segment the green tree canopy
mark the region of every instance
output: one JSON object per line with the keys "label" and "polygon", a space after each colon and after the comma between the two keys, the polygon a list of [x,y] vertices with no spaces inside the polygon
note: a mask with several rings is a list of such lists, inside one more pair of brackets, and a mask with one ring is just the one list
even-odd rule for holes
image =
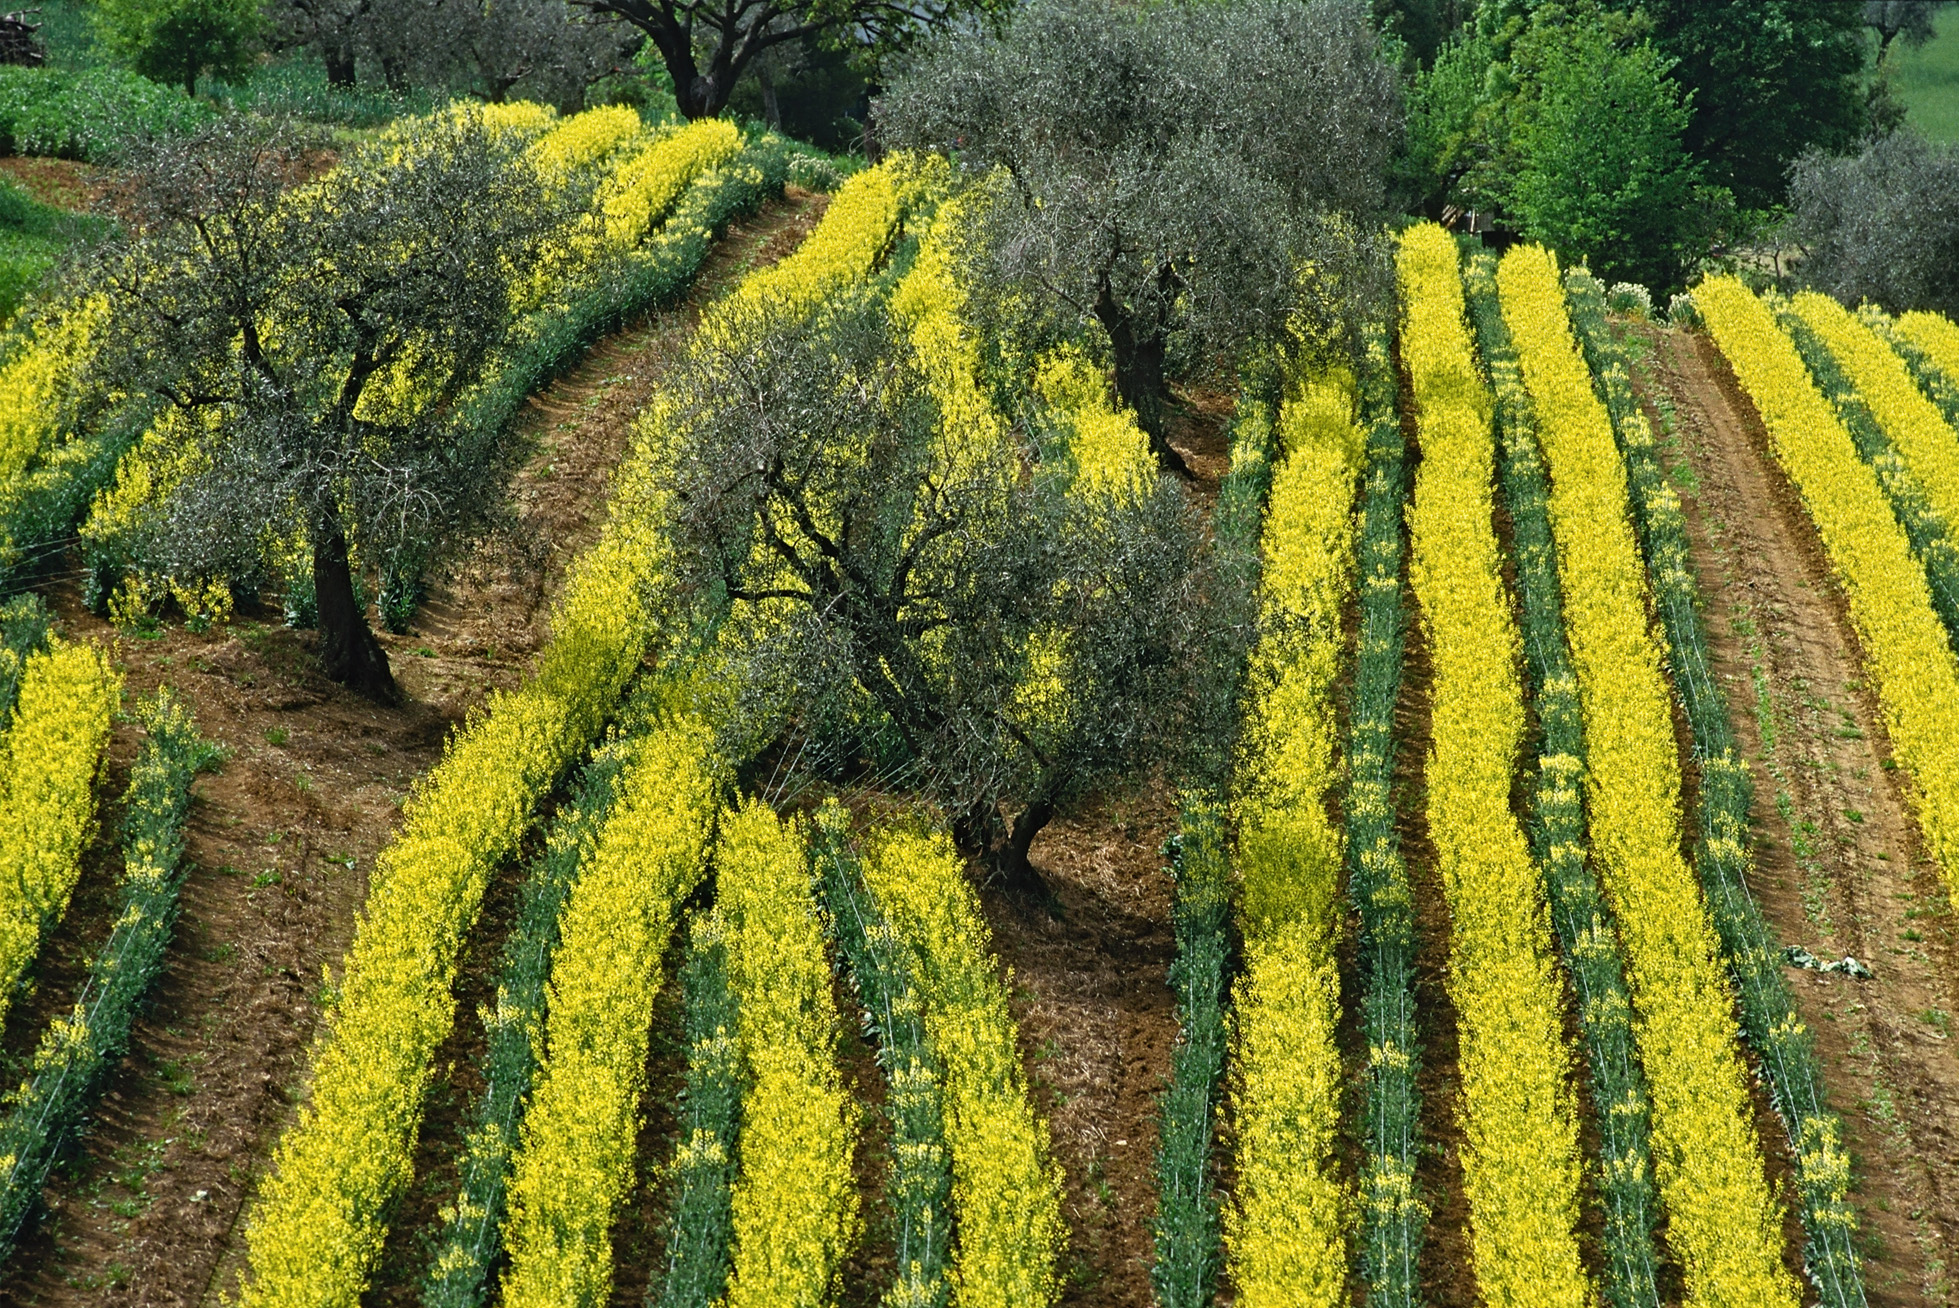
{"label": "green tree canopy", "polygon": [[[1836,152],[1849,148],[1865,133],[1867,100],[1860,80],[1866,54],[1863,0],[1639,0],[1638,5],[1653,20],[1655,45],[1675,62],[1672,75],[1691,96],[1691,115],[1683,138],[1689,152],[1706,163],[1708,181],[1729,188],[1743,208],[1762,209],[1782,201],[1791,163],[1812,145]],[[1634,9],[1633,0],[1621,0],[1620,9]]]}
{"label": "green tree canopy", "polygon": [[1508,153],[1512,163],[1501,186],[1507,206],[1525,235],[1586,259],[1606,281],[1631,280],[1657,287],[1677,286],[1704,242],[1712,204],[1701,183],[1701,166],[1682,145],[1692,112],[1668,72],[1669,61],[1644,40],[1622,47],[1596,16],[1556,22],[1549,6],[1512,48],[1518,93],[1510,109]]}
{"label": "green tree canopy", "polygon": [[181,86],[193,96],[198,76],[208,73],[234,77],[248,68],[252,46],[261,28],[259,0],[99,0],[96,17],[103,37],[114,54],[139,73],[156,81]]}

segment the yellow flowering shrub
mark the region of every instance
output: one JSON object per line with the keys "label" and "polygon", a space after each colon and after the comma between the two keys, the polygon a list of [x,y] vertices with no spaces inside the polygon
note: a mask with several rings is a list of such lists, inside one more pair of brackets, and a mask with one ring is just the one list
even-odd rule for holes
{"label": "yellow flowering shrub", "polygon": [[611,1295],[613,1268],[610,1234],[619,1205],[632,1186],[653,1005],[662,980],[661,964],[679,906],[700,882],[717,787],[706,763],[712,743],[698,726],[657,727],[634,746],[618,799],[560,916],[560,940],[552,959],[542,1056],[513,1167],[504,1237],[510,1265],[502,1281],[502,1302],[509,1307],[604,1305]]}
{"label": "yellow flowering shrub", "polygon": [[836,192],[820,225],[790,256],[749,276],[736,291],[713,306],[704,317],[697,337],[701,347],[726,346],[754,329],[753,324],[775,316],[809,312],[839,290],[868,276],[894,242],[907,209],[933,184],[933,172],[909,156],[900,155],[851,176]]}
{"label": "yellow flowering shrub", "polygon": [[1155,485],[1159,468],[1133,412],[1110,403],[1107,381],[1078,348],[1056,350],[1037,362],[1033,384],[1035,393],[1062,416],[1071,430],[1067,452],[1077,471],[1073,493],[1085,502],[1104,501],[1135,503]]}
{"label": "yellow flowering shrub", "polygon": [[1355,379],[1345,367],[1304,372],[1290,383],[1275,425],[1278,448],[1263,520],[1256,639],[1248,659],[1245,717],[1235,767],[1239,909],[1246,939],[1245,970],[1233,992],[1237,1034],[1231,1092],[1238,1181],[1224,1216],[1227,1271],[1247,1308],[1345,1301],[1347,1196],[1334,1157],[1340,1103],[1339,982],[1332,950],[1343,841],[1327,817],[1326,802],[1338,780],[1334,688],[1343,660],[1342,612],[1352,593],[1356,523],[1353,511],[1364,449]]}
{"label": "yellow flowering shrub", "polygon": [[1795,295],[1789,307],[1820,338],[1916,478],[1932,508],[1949,524],[1959,522],[1959,441],[1937,406],[1920,390],[1903,361],[1877,333],[1834,300],[1812,291]]}
{"label": "yellow flowering shrub", "polygon": [[[1734,278],[1709,278],[1695,293],[1711,332],[1765,422],[1775,457],[1796,487],[1814,523],[1841,586],[1876,687],[1894,754],[1913,781],[1913,804],[1928,845],[1945,876],[1949,894],[1959,896],[1959,668],[1932,605],[1924,571],[1893,514],[1875,474],[1858,456],[1852,439],[1764,304]],[[1899,327],[1909,340],[1926,333],[1926,320],[1907,315]]]}
{"label": "yellow flowering shrub", "polygon": [[1236,1031],[1231,1103],[1236,1135],[1237,1187],[1224,1216],[1227,1271],[1245,1308],[1289,1308],[1346,1304],[1348,1197],[1334,1155],[1342,1096],[1341,1061],[1336,1043],[1340,979],[1327,941],[1328,922],[1301,917],[1247,940],[1243,973],[1232,989]]}
{"label": "yellow flowering shrub", "polygon": [[1923,311],[1912,311],[1900,316],[1895,326],[1899,334],[1926,354],[1952,384],[1959,384],[1959,326],[1941,314]]}
{"label": "yellow flowering shrub", "polygon": [[630,106],[606,105],[587,110],[559,122],[530,145],[527,152],[542,178],[549,182],[560,182],[599,163],[643,132],[644,124],[638,112]]}
{"label": "yellow flowering shrub", "polygon": [[989,947],[987,930],[959,858],[945,836],[886,830],[873,837],[864,866],[865,880],[906,949],[915,986],[923,999],[926,1034],[943,1071],[945,1136],[952,1160],[956,1244],[953,1273],[955,1308],[1047,1308],[1060,1294],[1056,1263],[1064,1233],[1060,1211],[1061,1175],[1048,1154],[1046,1130],[1030,1104],[1007,994]]}
{"label": "yellow flowering shrub", "polygon": [[59,440],[72,420],[79,375],[93,355],[93,342],[103,326],[108,309],[107,297],[95,294],[53,312],[17,335],[13,347],[0,362],[0,485],[17,478],[34,458]]}
{"label": "yellow flowering shrub", "polygon": [[726,919],[730,977],[738,1003],[737,1042],[750,1085],[743,1099],[739,1141],[740,1167],[732,1198],[734,1245],[725,1308],[815,1308],[832,1301],[836,1278],[856,1230],[856,1198],[853,1156],[857,1119],[841,1081],[835,1050],[838,1023],[827,953],[816,913],[812,876],[799,825],[780,823],[768,806],[752,800],[725,822],[716,856],[720,908]]}
{"label": "yellow flowering shrub", "polygon": [[1680,768],[1660,647],[1648,624],[1644,568],[1628,517],[1626,478],[1611,424],[1571,330],[1555,257],[1538,246],[1512,249],[1497,270],[1503,315],[1515,343],[1552,483],[1548,505],[1562,586],[1564,620],[1584,712],[1590,840],[1623,937],[1638,1043],[1652,1098],[1652,1155],[1667,1219],[1666,1243],[1683,1268],[1689,1304],[1797,1304],[1797,1291],[1782,1264],[1781,1209],[1768,1188],[1741,1061],[1732,990],[1698,882],[1681,854]]}
{"label": "yellow flowering shrub", "polygon": [[1476,370],[1453,237],[1432,223],[1404,233],[1398,250],[1403,359],[1412,384],[1421,452],[1410,522],[1412,545],[1410,573],[1432,662],[1431,717],[1433,744],[1426,770],[1427,819],[1451,916],[1449,991],[1459,1017],[1464,1134],[1462,1159],[1470,1216],[1471,1253],[1481,1301],[1495,1308],[1590,1305],[1595,1291],[1579,1257],[1576,1230],[1580,1168],[1560,981],[1553,968],[1543,884],[1509,801],[1523,718],[1516,626],[1500,574],[1492,517],[1493,399]]}
{"label": "yellow flowering shrub", "polygon": [[22,974],[35,957],[44,930],[63,916],[81,870],[81,858],[92,833],[95,811],[95,783],[120,693],[120,681],[101,650],[91,644],[54,641],[28,658],[0,758],[0,1020],[4,1018]]}
{"label": "yellow flowering shrub", "polygon": [[1354,378],[1343,368],[1297,382],[1281,407],[1277,429],[1280,448],[1264,515],[1258,595],[1258,637],[1248,659],[1246,716],[1236,765],[1239,861],[1243,883],[1240,909],[1250,935],[1302,918],[1325,922],[1339,891],[1341,839],[1326,816],[1325,799],[1337,779],[1334,689],[1343,655],[1342,613],[1353,589],[1354,502],[1363,451]]}
{"label": "yellow flowering shrub", "polygon": [[638,244],[672,207],[688,184],[699,174],[732,158],[743,145],[742,132],[728,120],[710,119],[697,122],[665,136],[633,155],[606,178],[597,201],[598,249],[623,250]]}

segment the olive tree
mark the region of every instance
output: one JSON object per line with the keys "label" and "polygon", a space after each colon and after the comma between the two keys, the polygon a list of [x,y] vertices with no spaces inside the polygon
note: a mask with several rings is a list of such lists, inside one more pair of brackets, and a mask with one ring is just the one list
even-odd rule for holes
{"label": "olive tree", "polygon": [[1876,62],[1882,64],[1893,44],[1901,38],[1907,47],[1919,47],[1928,43],[1935,34],[1935,19],[1941,0],[1864,0],[1864,24],[1873,30],[1878,38],[1879,45]]}
{"label": "olive tree", "polygon": [[1848,304],[1868,298],[1891,310],[1929,309],[1959,315],[1959,150],[1900,131],[1872,142],[1859,154],[1842,157],[1813,152],[1798,160],[1791,179],[1789,235],[1804,253],[1795,275]]}
{"label": "olive tree", "polygon": [[105,260],[100,282],[112,302],[101,386],[154,402],[158,412],[110,503],[126,503],[137,564],[176,583],[263,579],[270,553],[297,536],[310,550],[324,668],[331,677],[380,699],[396,693],[387,661],[356,598],[353,561],[454,545],[493,514],[516,452],[507,433],[471,424],[465,398],[511,330],[511,282],[536,263],[574,198],[541,186],[517,139],[491,129],[477,111],[461,107],[352,151],[319,179],[302,180],[313,155],[292,128],[240,115],[223,118],[195,137],[152,148],[121,206],[137,239]]}
{"label": "olive tree", "polygon": [[362,61],[398,94],[417,84],[455,87],[495,103],[517,95],[576,110],[592,83],[614,71],[635,43],[615,25],[594,23],[565,0],[383,0],[273,0],[266,11],[288,43],[313,48],[323,60],[330,85],[352,87]]}
{"label": "olive tree", "polygon": [[950,424],[884,306],[869,301],[845,305],[812,324],[786,314],[741,347],[696,362],[676,380],[666,424],[673,440],[679,568],[685,586],[719,617],[720,685],[740,687],[727,719],[750,737],[740,756],[788,723],[834,768],[867,767],[919,786],[951,815],[957,841],[1019,883],[1037,883],[1027,857],[1034,836],[1070,798],[1139,767],[1174,739],[1198,643],[1197,528],[1180,487],[1164,479],[1119,500],[1080,494],[1061,432],[1037,411],[1006,435]]}
{"label": "olive tree", "polygon": [[660,54],[671,79],[678,108],[689,120],[720,115],[741,78],[765,52],[815,37],[835,46],[850,46],[873,58],[903,47],[920,33],[1003,10],[1012,0],[572,0],[595,14],[629,24],[643,33]]}
{"label": "olive tree", "polygon": [[1002,169],[1012,180],[1004,201],[990,206],[992,272],[980,284],[1049,296],[1105,333],[1121,397],[1133,408],[1166,467],[1183,469],[1163,432],[1172,341],[1201,365],[1230,359],[1247,342],[1267,339],[1290,317],[1308,331],[1350,330],[1366,308],[1386,204],[1385,177],[1401,126],[1399,81],[1359,0],[1254,0],[1133,5],[1123,0],[1032,0],[999,35],[965,31],[940,42],[901,72],[873,108],[876,134],[886,145],[946,151],[971,173]]}

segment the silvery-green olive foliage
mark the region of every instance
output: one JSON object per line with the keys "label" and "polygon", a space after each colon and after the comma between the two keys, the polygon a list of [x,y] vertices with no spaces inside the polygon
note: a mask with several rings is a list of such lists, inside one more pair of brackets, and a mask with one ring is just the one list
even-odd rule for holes
{"label": "silvery-green olive foliage", "polygon": [[468,422],[465,398],[511,330],[511,284],[546,255],[546,237],[574,212],[580,197],[541,186],[519,139],[490,130],[478,113],[460,107],[350,151],[331,172],[294,185],[318,164],[295,129],[240,114],[222,118],[194,138],[156,145],[136,170],[125,210],[137,239],[104,258],[99,282],[112,302],[100,386],[180,411],[178,421],[158,421],[140,457],[172,475],[132,528],[143,567],[177,578],[261,579],[278,537],[298,532],[311,545],[325,661],[332,676],[376,693],[393,693],[384,658],[352,598],[348,551],[371,560],[453,546],[494,514],[518,448],[508,433]]}
{"label": "silvery-green olive foliage", "polygon": [[1261,0],[1136,4],[1120,0],[1030,0],[1000,35],[969,32],[940,41],[902,71],[874,107],[874,131],[881,145],[945,151],[972,175],[1003,169],[1012,184],[988,211],[990,263],[974,285],[1014,294],[1037,288],[1106,332],[1121,396],[1132,406],[1167,464],[1177,458],[1163,441],[1164,368],[1176,335],[1179,354],[1207,365],[1229,367],[1248,343],[1271,340],[1289,317],[1307,334],[1353,337],[1357,321],[1380,310],[1385,268],[1378,228],[1387,211],[1385,177],[1402,124],[1399,81],[1359,0]]}
{"label": "silvery-green olive foliage", "polygon": [[1177,738],[1200,641],[1198,526],[1182,490],[1166,478],[1125,503],[1069,493],[1074,474],[1060,434],[1035,415],[1003,440],[945,427],[931,389],[884,305],[870,298],[826,311],[815,323],[786,315],[742,345],[689,364],[670,389],[681,405],[670,417],[680,579],[717,626],[718,686],[739,688],[722,719],[743,736],[732,752],[745,757],[787,730],[804,759],[838,775],[868,774],[923,791],[945,807],[968,849],[992,851],[1008,875],[1027,875],[1026,847],[1059,804],[1139,769]]}
{"label": "silvery-green olive foliage", "polygon": [[1919,47],[1929,42],[1935,34],[1934,21],[1941,0],[1864,0],[1864,24],[1875,31],[1879,40],[1878,63],[1882,61],[1895,41],[1902,39],[1908,47]]}
{"label": "silvery-green olive foliage", "polygon": [[1906,130],[1870,142],[1860,154],[1842,157],[1813,152],[1799,160],[1791,175],[1789,235],[1804,253],[1794,272],[1798,278],[1850,305],[1868,297],[1890,310],[1933,309],[1949,314],[1959,313],[1959,149],[1927,142]]}
{"label": "silvery-green olive foliage", "polygon": [[353,86],[362,67],[399,93],[414,85],[455,87],[493,102],[524,97],[574,111],[593,82],[617,69],[637,43],[636,35],[614,25],[594,23],[564,0],[273,0],[266,12],[285,41],[314,49],[322,57],[331,85]]}

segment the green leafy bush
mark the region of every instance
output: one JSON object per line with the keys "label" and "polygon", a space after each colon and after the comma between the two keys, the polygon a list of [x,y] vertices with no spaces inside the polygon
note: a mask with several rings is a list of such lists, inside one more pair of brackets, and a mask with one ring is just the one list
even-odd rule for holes
{"label": "green leafy bush", "polygon": [[205,72],[238,75],[246,71],[262,22],[258,0],[98,0],[97,24],[108,48],[137,72],[155,80],[183,87],[187,95],[195,96],[197,78]]}
{"label": "green leafy bush", "polygon": [[0,66],[0,154],[44,155],[100,163],[113,162],[131,141],[188,134],[215,115],[211,106],[191,100],[136,73],[121,69],[92,69],[76,73],[55,69]]}

